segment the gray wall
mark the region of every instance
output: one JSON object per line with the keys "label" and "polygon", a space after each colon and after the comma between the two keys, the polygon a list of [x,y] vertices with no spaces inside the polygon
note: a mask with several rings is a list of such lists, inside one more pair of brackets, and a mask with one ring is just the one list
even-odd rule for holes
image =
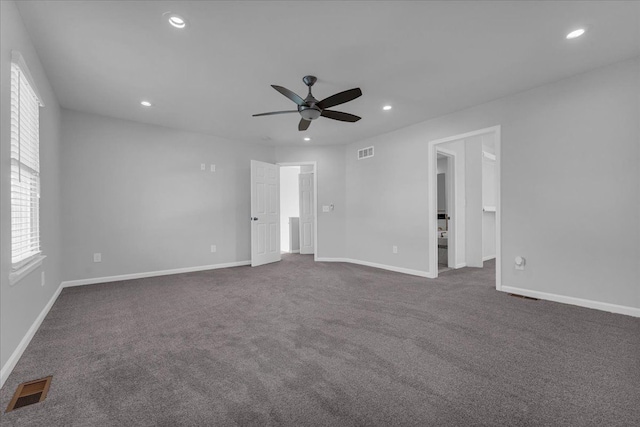
{"label": "gray wall", "polygon": [[[318,185],[318,205],[317,209],[318,249],[317,257],[323,257],[332,258],[345,256],[345,219],[346,215],[345,182],[345,146],[312,146],[301,147],[287,146],[275,147],[275,157],[277,162],[317,161],[317,172],[316,177]],[[334,204],[335,210],[327,213],[322,212],[322,206]]]}
{"label": "gray wall", "polygon": [[[2,1],[0,5],[0,89],[0,118],[1,124],[0,145],[0,233],[2,237],[0,248],[0,365],[4,366],[10,356],[58,287],[61,281],[60,264],[60,192],[59,139],[60,113],[58,103],[24,27],[14,2]],[[43,254],[47,256],[42,266],[31,273],[13,286],[9,286],[8,276],[11,270],[11,251],[10,238],[11,234],[10,179],[10,76],[11,50],[19,50],[23,56],[45,105],[40,111],[40,146],[41,192],[40,209],[41,243]],[[45,286],[41,286],[41,274],[45,272]]]}
{"label": "gray wall", "polygon": [[[317,161],[318,206],[334,204],[335,210],[329,213],[318,212],[318,257],[344,257],[345,231],[345,169],[344,146],[270,147],[229,141],[216,137],[67,110],[63,110],[62,119],[63,186],[62,201],[68,214],[63,217],[63,239],[64,281],[77,280],[250,260],[250,172],[249,163],[251,159],[272,162]],[[102,253],[102,263],[93,263],[93,253]],[[217,253],[210,253],[211,244],[217,245]],[[207,171],[200,171],[200,163],[206,163]],[[216,163],[216,173],[211,173],[209,167]]]}
{"label": "gray wall", "polygon": [[[62,117],[62,172],[63,234],[64,281],[191,267],[250,260],[250,159],[273,162],[273,148],[230,141],[217,137],[89,114],[63,110]],[[102,253],[102,263],[93,263],[93,253]],[[211,253],[210,245],[217,245],[217,253]],[[216,172],[210,172],[210,164],[216,164]],[[206,164],[207,170],[200,171],[201,162]]]}
{"label": "gray wall", "polygon": [[[427,145],[428,141],[502,124],[502,285],[640,308],[640,221],[639,114],[640,70],[639,58],[635,58],[485,104],[346,146],[347,210],[347,257],[417,270],[428,271],[427,219]],[[356,149],[375,145],[375,158],[358,161],[355,156]],[[513,260],[517,254],[527,258],[526,271],[514,271]],[[391,253],[391,245],[399,245],[399,254]],[[615,214],[615,222],[605,220]]]}
{"label": "gray wall", "polygon": [[[419,165],[421,158],[426,161],[426,140],[397,138],[403,131],[399,131],[351,144],[346,147],[347,176],[346,187],[347,213],[347,258],[410,269],[426,270],[428,260],[421,258],[427,253],[428,241],[419,237],[427,235],[427,212],[425,203],[427,196],[426,184],[427,174],[426,166]],[[375,157],[357,160],[357,149],[375,145]],[[391,253],[393,245],[398,246],[398,254]]]}

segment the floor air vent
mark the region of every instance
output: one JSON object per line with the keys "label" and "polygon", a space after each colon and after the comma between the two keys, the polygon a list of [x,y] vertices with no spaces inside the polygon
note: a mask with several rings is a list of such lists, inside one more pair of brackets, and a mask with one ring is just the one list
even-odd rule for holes
{"label": "floor air vent", "polygon": [[536,298],[515,294],[511,294],[510,292],[509,296],[515,297],[528,300],[538,301],[538,299]]}
{"label": "floor air vent", "polygon": [[43,401],[47,395],[52,378],[52,375],[45,378],[33,381],[26,382],[19,385],[14,395],[5,412],[9,412],[16,409]]}

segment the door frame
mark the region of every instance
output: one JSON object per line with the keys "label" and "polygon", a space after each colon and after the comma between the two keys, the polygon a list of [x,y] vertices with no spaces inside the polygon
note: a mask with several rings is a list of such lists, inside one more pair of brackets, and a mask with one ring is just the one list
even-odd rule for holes
{"label": "door frame", "polygon": [[[456,163],[458,160],[455,152],[436,147],[436,170],[437,168],[437,155],[440,154],[447,157],[447,171],[445,185],[447,211],[447,215],[451,218],[448,222],[449,226],[448,233],[448,267],[455,269],[459,265],[457,256],[456,235],[457,237],[458,213],[456,207],[457,196],[456,189],[456,179],[455,175],[456,171]],[[436,265],[439,257],[436,254]],[[437,229],[437,217],[436,219],[436,231]],[[436,172],[436,181],[437,179],[437,170]],[[436,195],[437,193],[437,185],[436,187]]]}
{"label": "door frame", "polygon": [[497,125],[465,133],[434,140],[428,142],[427,160],[429,185],[427,186],[429,210],[428,217],[429,268],[428,277],[433,278],[438,278],[437,255],[437,209],[432,208],[437,205],[436,195],[437,191],[437,145],[458,140],[486,134],[493,133],[495,137],[496,163],[496,180],[497,184],[496,193],[496,289],[500,291],[502,287],[501,274],[502,257],[501,256],[501,230],[502,226],[501,219],[501,125]]}
{"label": "door frame", "polygon": [[318,255],[318,235],[317,231],[318,221],[318,205],[317,201],[318,195],[318,184],[317,161],[303,161],[297,162],[293,162],[278,162],[275,164],[282,167],[293,166],[307,166],[311,165],[313,170],[312,171],[314,175],[313,185],[314,195],[313,199],[314,207],[314,225],[313,229],[314,237],[314,262],[317,261]]}

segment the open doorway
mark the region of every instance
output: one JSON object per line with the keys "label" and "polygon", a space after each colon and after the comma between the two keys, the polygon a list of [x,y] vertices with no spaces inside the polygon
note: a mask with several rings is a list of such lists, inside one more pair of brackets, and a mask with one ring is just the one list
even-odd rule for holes
{"label": "open doorway", "polygon": [[498,126],[429,142],[430,184],[428,188],[430,207],[429,217],[430,277],[434,277],[449,269],[465,267],[488,268],[496,268],[496,288],[500,291],[500,165],[499,161],[500,145],[500,127]]}
{"label": "open doorway", "polygon": [[455,207],[455,175],[454,171],[455,165],[455,153],[444,150],[437,150],[437,248],[437,252],[438,272],[440,273],[456,267],[455,217],[454,213]]}
{"label": "open doorway", "polygon": [[299,189],[298,176],[300,173],[300,166],[284,166],[280,168],[280,225],[281,236],[280,240],[282,253],[300,253],[299,236]]}
{"label": "open doorway", "polygon": [[314,254],[314,259],[317,252],[316,201],[316,190],[317,186],[315,172],[315,163],[308,162],[302,163],[280,163],[280,170],[280,231],[281,235],[280,242],[280,249],[282,253],[299,254]]}

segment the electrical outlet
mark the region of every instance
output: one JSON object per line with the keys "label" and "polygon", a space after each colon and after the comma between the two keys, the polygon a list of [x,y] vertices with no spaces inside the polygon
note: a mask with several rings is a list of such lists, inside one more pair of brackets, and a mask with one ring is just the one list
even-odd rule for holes
{"label": "electrical outlet", "polygon": [[45,285],[45,273],[43,270],[41,273],[41,286],[44,287]]}
{"label": "electrical outlet", "polygon": [[392,245],[392,252],[395,254],[399,253],[398,252],[398,247],[394,245],[393,247]]}
{"label": "electrical outlet", "polygon": [[201,163],[200,167],[202,171],[205,171],[206,169],[206,165],[205,163]]}
{"label": "electrical outlet", "polygon": [[217,252],[217,246],[215,245],[211,245],[211,252],[213,253]]}
{"label": "electrical outlet", "polygon": [[215,164],[211,164],[210,167],[210,171],[212,172],[216,172],[216,166]]}
{"label": "electrical outlet", "polygon": [[101,262],[101,253],[94,253],[93,255],[93,259],[94,263],[98,263]]}

